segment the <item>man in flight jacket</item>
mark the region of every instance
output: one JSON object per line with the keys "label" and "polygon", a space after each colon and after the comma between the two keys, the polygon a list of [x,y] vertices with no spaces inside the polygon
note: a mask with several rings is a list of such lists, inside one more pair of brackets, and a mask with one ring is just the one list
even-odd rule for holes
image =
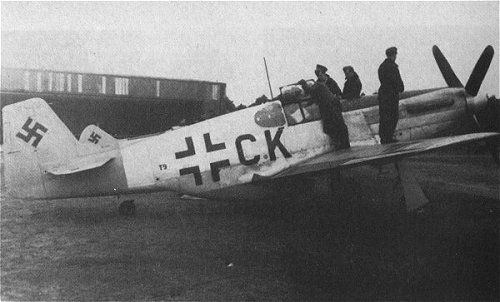
{"label": "man in flight jacket", "polygon": [[379,111],[380,118],[379,123],[379,131],[380,139],[382,144],[390,143],[396,141],[393,136],[399,117],[399,93],[404,92],[404,85],[399,72],[398,65],[395,63],[397,54],[397,47],[391,47],[386,50],[386,59],[380,66],[378,70],[378,74],[381,86],[378,91]]}

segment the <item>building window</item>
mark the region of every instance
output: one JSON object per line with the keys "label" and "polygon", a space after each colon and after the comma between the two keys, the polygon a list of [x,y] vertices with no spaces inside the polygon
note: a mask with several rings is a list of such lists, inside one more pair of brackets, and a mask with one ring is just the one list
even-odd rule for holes
{"label": "building window", "polygon": [[57,73],[55,74],[56,76],[55,91],[59,91],[60,92],[64,91],[65,79],[65,75],[61,73]]}
{"label": "building window", "polygon": [[120,95],[128,95],[129,91],[129,79],[127,78],[115,78],[115,94]]}
{"label": "building window", "polygon": [[29,91],[30,89],[30,73],[29,71],[25,71],[24,76],[24,90]]}
{"label": "building window", "polygon": [[71,74],[68,74],[67,77],[67,92],[71,92],[72,78]]}
{"label": "building window", "polygon": [[106,78],[107,77],[103,76],[101,78],[101,93],[104,94],[106,93]]}
{"label": "building window", "polygon": [[53,83],[53,74],[54,73],[50,72],[48,74],[48,84],[47,89],[48,91],[52,91]]}
{"label": "building window", "polygon": [[82,93],[83,87],[82,78],[83,78],[81,74],[79,74],[77,75],[78,87],[78,93]]}
{"label": "building window", "polygon": [[42,91],[42,74],[41,72],[37,72],[37,91]]}
{"label": "building window", "polygon": [[156,96],[159,97],[160,97],[160,81],[158,80],[156,80]]}

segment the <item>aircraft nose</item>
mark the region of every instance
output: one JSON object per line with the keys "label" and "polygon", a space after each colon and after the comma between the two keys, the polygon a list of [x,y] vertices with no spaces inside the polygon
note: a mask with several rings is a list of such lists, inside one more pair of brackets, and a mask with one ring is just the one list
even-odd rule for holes
{"label": "aircraft nose", "polygon": [[475,97],[468,97],[467,100],[467,108],[472,112],[470,113],[475,114],[482,111],[487,107],[488,103],[488,96],[489,95],[485,94],[484,95],[480,95]]}
{"label": "aircraft nose", "polygon": [[480,131],[495,132],[499,132],[500,99],[494,96],[482,95],[483,96],[471,97],[467,98],[467,106],[470,112],[473,116],[477,125]]}

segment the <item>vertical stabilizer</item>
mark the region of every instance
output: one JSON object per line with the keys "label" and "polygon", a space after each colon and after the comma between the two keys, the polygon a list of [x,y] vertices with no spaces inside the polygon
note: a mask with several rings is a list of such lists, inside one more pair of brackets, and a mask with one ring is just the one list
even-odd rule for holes
{"label": "vertical stabilizer", "polygon": [[80,136],[79,143],[79,154],[83,155],[102,152],[112,150],[118,149],[119,147],[118,141],[109,134],[97,126],[95,125],[88,125],[83,131]]}
{"label": "vertical stabilizer", "polygon": [[75,137],[44,100],[36,98],[24,101],[3,107],[4,152],[6,188],[12,195],[23,198],[36,198],[45,196],[45,191],[42,179],[43,167],[55,162],[64,162],[75,156],[77,143]]}

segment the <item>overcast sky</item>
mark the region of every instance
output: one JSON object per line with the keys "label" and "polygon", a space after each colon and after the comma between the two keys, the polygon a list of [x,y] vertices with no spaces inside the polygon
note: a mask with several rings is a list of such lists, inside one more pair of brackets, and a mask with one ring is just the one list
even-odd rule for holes
{"label": "overcast sky", "polygon": [[378,89],[377,67],[385,59],[384,50],[390,46],[398,46],[398,63],[407,90],[446,86],[432,56],[431,46],[437,44],[448,59],[461,81],[465,84],[480,54],[487,45],[493,45],[496,54],[480,92],[499,95],[499,2],[489,2],[332,2],[139,2],[1,2],[1,64],[5,67],[39,68],[60,70],[216,81],[227,83],[227,96],[236,103],[249,104],[262,94],[270,95],[262,57],[267,60],[274,95],[278,94],[278,87],[304,79],[314,78],[314,68],[317,63],[327,66],[332,77],[343,87],[342,66],[352,65],[361,77],[364,92],[370,94]]}

